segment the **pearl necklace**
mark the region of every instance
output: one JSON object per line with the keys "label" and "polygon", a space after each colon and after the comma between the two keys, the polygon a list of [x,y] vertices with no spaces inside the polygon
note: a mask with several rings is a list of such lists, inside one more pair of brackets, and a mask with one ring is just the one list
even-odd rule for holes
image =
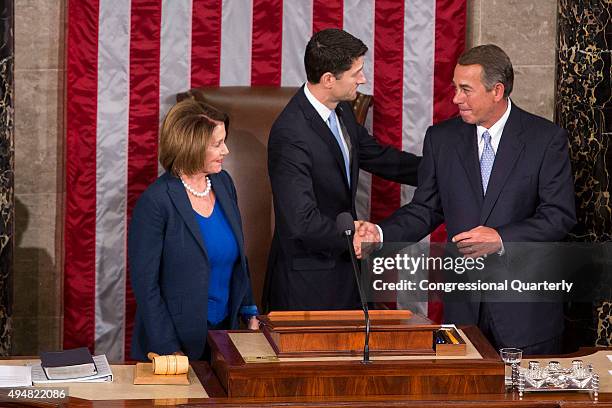
{"label": "pearl necklace", "polygon": [[205,178],[206,180],[207,186],[205,190],[201,192],[194,189],[181,178],[181,182],[188,192],[195,196],[200,198],[208,196],[211,190],[211,183],[210,179],[206,176]]}

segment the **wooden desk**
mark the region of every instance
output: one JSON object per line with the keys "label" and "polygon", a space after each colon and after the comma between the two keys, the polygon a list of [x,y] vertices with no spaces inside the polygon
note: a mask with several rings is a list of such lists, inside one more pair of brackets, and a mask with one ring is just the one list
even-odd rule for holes
{"label": "wooden desk", "polygon": [[374,361],[370,364],[363,364],[358,356],[349,361],[339,359],[323,361],[286,361],[266,363],[245,363],[226,331],[210,332],[209,337],[212,353],[212,366],[223,387],[227,392],[229,397],[258,397],[263,398],[301,396],[369,396],[429,394],[461,394],[502,393],[504,389],[504,366],[496,352],[476,327],[467,327],[464,331],[476,348],[482,358],[466,359],[451,359],[447,357],[423,356],[408,356]]}
{"label": "wooden desk", "polygon": [[59,406],[84,408],[99,407],[123,407],[130,408],[170,406],[209,407],[222,407],[226,408],[243,407],[255,408],[264,407],[295,407],[324,408],[409,407],[456,408],[479,407],[508,408],[555,408],[559,407],[570,408],[612,408],[612,394],[600,394],[599,402],[593,402],[588,394],[559,393],[557,394],[530,394],[520,400],[517,394],[430,395],[396,396],[380,396],[363,398],[353,397],[290,397],[266,399],[256,398],[220,398],[181,400],[114,400],[88,401],[76,398],[71,398],[61,405],[57,404],[36,402],[28,403],[24,401],[14,402],[4,399],[0,399],[0,407],[50,407]]}
{"label": "wooden desk", "polygon": [[[463,408],[467,407],[524,408],[532,407],[545,408],[568,407],[566,408],[592,407],[596,408],[607,407],[612,408],[612,393],[601,393],[598,402],[594,402],[588,393],[566,393],[528,394],[521,400],[516,393],[476,394],[439,394],[431,395],[425,394],[394,396],[384,396],[304,397],[250,398],[227,398],[222,386],[206,362],[193,362],[192,366],[211,398],[207,399],[165,400],[111,400],[89,401],[71,397],[61,405],[53,402],[13,400],[6,398],[7,390],[0,390],[0,407],[20,407],[24,406],[39,407],[65,406],[71,407],[153,407],[177,405],[181,406],[222,407],[226,408],[241,407],[296,407],[323,408],[408,407]],[[588,355],[600,349],[588,348],[573,354],[561,357],[576,357]],[[609,375],[607,372],[599,375]]]}

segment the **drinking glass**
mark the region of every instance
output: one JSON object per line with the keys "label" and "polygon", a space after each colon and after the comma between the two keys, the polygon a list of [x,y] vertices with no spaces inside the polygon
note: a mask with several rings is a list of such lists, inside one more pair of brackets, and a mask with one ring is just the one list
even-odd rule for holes
{"label": "drinking glass", "polygon": [[501,359],[505,362],[505,375],[504,379],[506,388],[512,389],[516,384],[518,379],[513,377],[513,367],[517,367],[515,369],[518,373],[518,367],[520,364],[522,357],[522,350],[517,348],[503,348],[499,350]]}

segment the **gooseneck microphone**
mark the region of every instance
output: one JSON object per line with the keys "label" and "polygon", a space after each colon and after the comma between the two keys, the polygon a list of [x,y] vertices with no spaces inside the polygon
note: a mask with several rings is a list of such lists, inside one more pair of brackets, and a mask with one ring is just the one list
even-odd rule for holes
{"label": "gooseneck microphone", "polygon": [[369,346],[370,322],[367,303],[361,286],[360,277],[360,273],[353,245],[353,235],[355,231],[353,218],[350,213],[347,212],[339,213],[336,219],[336,224],[340,234],[346,237],[348,247],[352,263],[355,280],[357,287],[365,320],[365,336],[364,353],[362,363],[367,364],[371,362],[369,358]]}

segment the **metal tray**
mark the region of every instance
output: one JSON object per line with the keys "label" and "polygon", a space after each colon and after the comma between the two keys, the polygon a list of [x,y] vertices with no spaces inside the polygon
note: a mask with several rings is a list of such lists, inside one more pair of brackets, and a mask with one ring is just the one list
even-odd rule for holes
{"label": "metal tray", "polygon": [[595,373],[591,364],[584,366],[583,360],[572,360],[572,367],[562,367],[560,363],[556,361],[550,361],[546,366],[541,366],[539,361],[529,361],[528,368],[524,368],[516,366],[513,367],[513,378],[517,379],[517,388],[520,396],[527,392],[560,392],[577,391],[592,392],[595,400],[598,400],[599,386],[599,375]]}

